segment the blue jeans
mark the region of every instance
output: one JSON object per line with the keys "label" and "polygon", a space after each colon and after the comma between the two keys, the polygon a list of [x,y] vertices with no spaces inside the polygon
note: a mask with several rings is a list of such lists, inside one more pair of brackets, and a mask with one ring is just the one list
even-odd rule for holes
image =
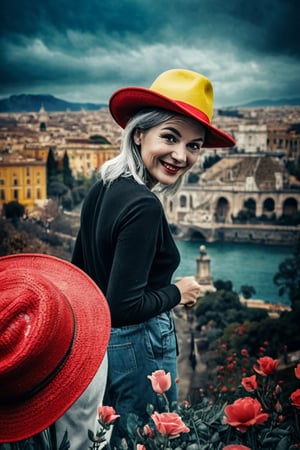
{"label": "blue jeans", "polygon": [[171,312],[165,312],[141,324],[116,328],[112,328],[108,351],[108,374],[107,387],[104,404],[113,407],[121,417],[116,421],[112,435],[112,441],[118,449],[117,440],[123,437],[128,438],[128,418],[130,413],[137,415],[141,421],[141,425],[149,419],[147,412],[147,405],[151,403],[156,411],[160,410],[159,398],[152,388],[151,381],[146,377],[156,370],[162,369],[171,373],[172,384],[170,389],[166,392],[170,405],[177,400],[177,386],[175,382],[177,375],[177,345],[173,317]]}

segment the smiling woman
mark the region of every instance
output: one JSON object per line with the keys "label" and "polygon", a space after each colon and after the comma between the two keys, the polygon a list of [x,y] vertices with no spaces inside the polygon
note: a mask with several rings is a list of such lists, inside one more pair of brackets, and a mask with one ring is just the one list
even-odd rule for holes
{"label": "smiling woman", "polygon": [[175,69],[161,74],[149,89],[130,87],[115,92],[110,101],[110,110],[117,123],[125,128],[120,153],[117,157],[105,163],[100,169],[100,180],[93,186],[82,207],[81,223],[73,255],[72,262],[84,270],[101,288],[109,303],[112,320],[112,329],[108,351],[109,370],[105,404],[113,406],[120,418],[113,428],[112,445],[120,449],[120,441],[125,438],[129,449],[133,448],[126,426],[129,415],[135,412],[141,419],[141,426],[146,419],[147,404],[151,404],[159,411],[159,402],[146,375],[160,369],[171,374],[172,383],[166,395],[170,403],[177,400],[176,380],[177,376],[177,348],[172,309],[179,304],[193,308],[200,293],[200,287],[193,276],[184,277],[176,283],[172,283],[172,277],[180,261],[179,253],[169,228],[162,205],[153,190],[159,188],[168,193],[179,189],[183,176],[195,163],[201,146],[214,147],[234,146],[234,139],[212,125],[213,97],[212,85],[206,77],[195,72]]}
{"label": "smiling woman", "polygon": [[151,178],[150,187],[154,187],[158,183],[165,185],[173,184],[187,172],[196,162],[205,138],[205,130],[202,125],[191,119],[183,117],[175,117],[147,130],[136,129],[134,136],[134,142],[141,150],[141,156],[146,170]]}

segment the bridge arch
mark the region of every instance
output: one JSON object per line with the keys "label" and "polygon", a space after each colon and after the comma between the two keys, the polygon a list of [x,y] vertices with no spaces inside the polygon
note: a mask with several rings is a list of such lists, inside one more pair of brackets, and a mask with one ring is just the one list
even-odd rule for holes
{"label": "bridge arch", "polygon": [[298,209],[298,204],[297,200],[293,197],[288,197],[283,201],[282,208],[282,214],[285,215],[290,215],[297,211]]}
{"label": "bridge arch", "polygon": [[271,213],[275,211],[275,201],[272,197],[268,197],[264,199],[262,203],[262,210],[263,214],[266,214]]}

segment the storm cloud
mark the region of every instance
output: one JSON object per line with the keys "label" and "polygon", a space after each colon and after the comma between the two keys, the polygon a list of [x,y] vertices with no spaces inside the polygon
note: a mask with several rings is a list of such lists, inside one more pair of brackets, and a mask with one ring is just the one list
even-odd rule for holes
{"label": "storm cloud", "polygon": [[299,30],[300,4],[298,0],[254,0],[247,2],[236,0],[175,0],[162,2],[157,0],[42,0],[4,0],[2,4],[0,38],[1,52],[0,97],[21,93],[51,94],[69,101],[107,102],[114,89],[128,85],[136,85],[148,87],[159,73],[170,68],[181,67],[201,72],[212,80],[214,85],[216,105],[223,106],[242,104],[257,99],[268,98],[273,99],[300,97],[300,59]]}

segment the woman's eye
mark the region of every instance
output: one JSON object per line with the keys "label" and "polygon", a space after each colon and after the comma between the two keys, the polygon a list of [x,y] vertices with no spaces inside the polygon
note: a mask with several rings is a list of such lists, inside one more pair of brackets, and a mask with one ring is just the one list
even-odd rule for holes
{"label": "woman's eye", "polygon": [[163,136],[161,137],[169,142],[173,143],[177,142],[177,140],[175,136],[171,134],[163,134],[165,135],[161,135]]}
{"label": "woman's eye", "polygon": [[201,145],[197,143],[191,143],[190,145],[189,143],[189,148],[193,151],[197,151],[201,149]]}

